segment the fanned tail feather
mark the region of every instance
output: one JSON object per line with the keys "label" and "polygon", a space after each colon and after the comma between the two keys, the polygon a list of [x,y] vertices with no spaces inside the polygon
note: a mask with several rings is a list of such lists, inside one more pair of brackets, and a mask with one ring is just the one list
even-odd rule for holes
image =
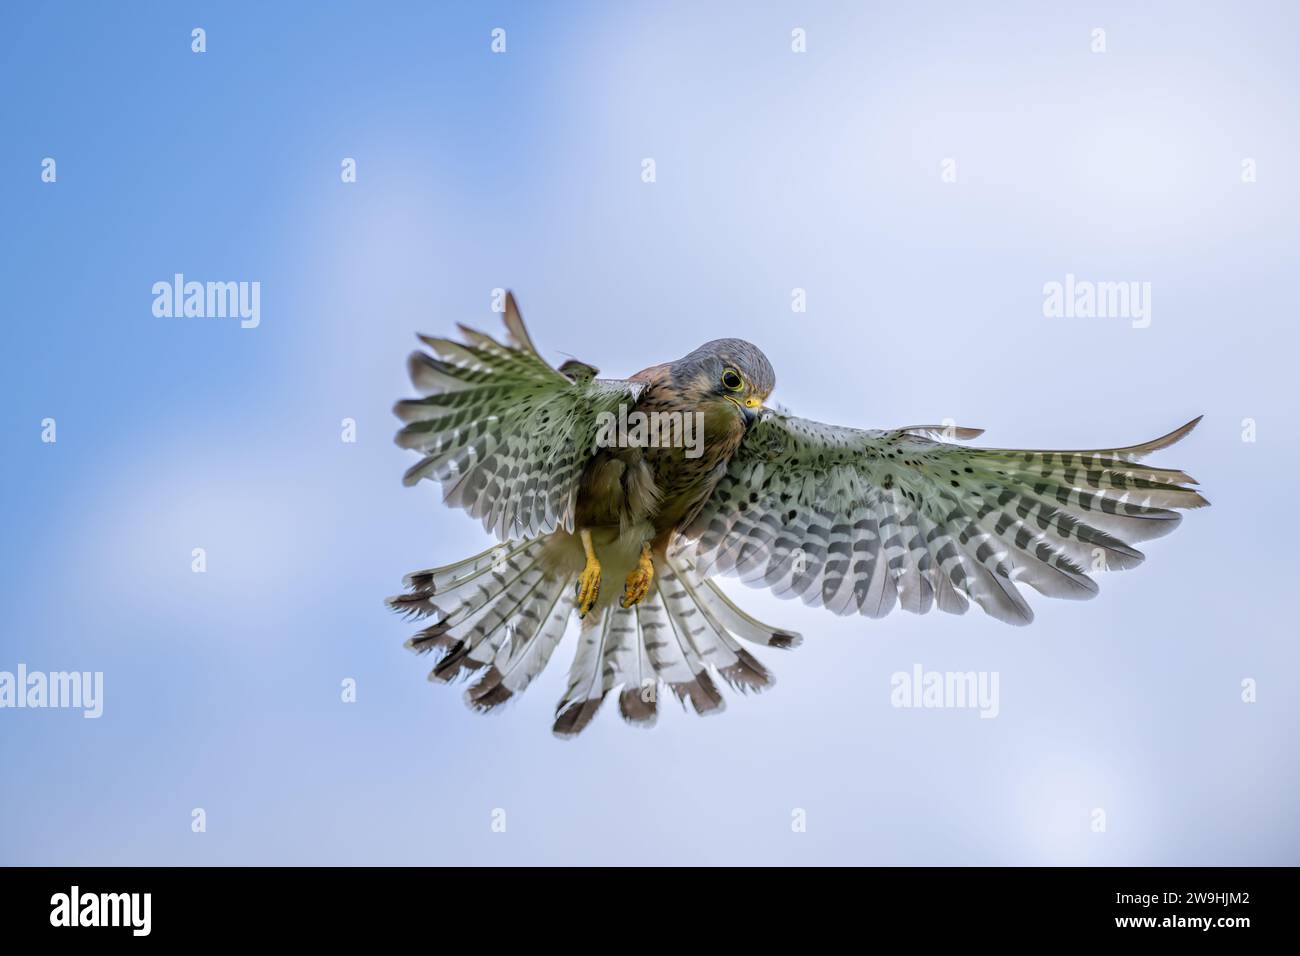
{"label": "fanned tail feather", "polygon": [[[650,727],[657,721],[659,691],[666,686],[684,707],[702,715],[721,711],[726,707],[715,676],[740,692],[765,689],[774,683],[771,674],[737,639],[779,648],[795,647],[800,635],[767,625],[740,610],[714,583],[700,577],[687,557],[657,556],[655,585],[644,601],[629,609],[610,603],[584,621],[566,689],[558,705],[553,730],[560,737],[574,736],[588,726],[609,692],[617,692],[619,711],[627,722]],[[386,599],[390,606],[408,615],[436,619],[406,642],[413,651],[438,655],[429,680],[448,682],[475,671],[480,676],[465,692],[466,704],[479,711],[493,710],[524,691],[547,664],[565,632],[574,607],[574,574],[547,570],[545,538],[502,544],[452,565],[413,572],[403,579],[409,592]]]}
{"label": "fanned tail feather", "polygon": [[713,583],[700,578],[688,561],[660,556],[656,559],[654,587],[646,598],[632,609],[610,605],[584,623],[578,651],[571,668],[568,687],[558,706],[553,732],[562,737],[574,736],[589,724],[606,696],[617,688],[619,712],[628,723],[651,727],[657,720],[660,687],[666,686],[683,706],[702,716],[725,710],[725,700],[715,682],[716,675],[740,693],[768,688],[775,682],[769,671],[739,643],[736,637],[777,648],[795,647],[801,639],[797,634],[764,624],[737,608]]}
{"label": "fanned tail feather", "polygon": [[386,599],[390,607],[420,617],[438,614],[438,619],[406,642],[406,646],[419,653],[442,652],[429,679],[444,682],[491,664],[493,668],[471,692],[470,703],[486,710],[518,691],[542,668],[562,633],[567,614],[557,623],[552,616],[560,601],[565,581],[546,572],[541,561],[545,538],[518,543],[508,542],[452,565],[413,573],[405,577],[409,592]]}

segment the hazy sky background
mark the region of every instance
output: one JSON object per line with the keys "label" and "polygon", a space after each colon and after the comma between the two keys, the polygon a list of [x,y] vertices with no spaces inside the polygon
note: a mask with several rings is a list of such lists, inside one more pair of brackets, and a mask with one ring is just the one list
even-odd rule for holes
{"label": "hazy sky background", "polygon": [[[0,13],[0,255],[5,283],[0,669],[104,671],[104,712],[0,710],[0,862],[25,864],[474,863],[1300,864],[1300,673],[1295,626],[1296,277],[1300,272],[1300,17],[1294,4],[789,4],[22,4]],[[381,606],[405,572],[467,556],[490,543],[476,523],[399,480],[414,457],[391,444],[415,331],[445,334],[459,320],[495,331],[491,289],[512,287],[546,357],[576,356],[620,376],[731,334],[759,343],[778,369],[777,401],[810,418],[877,427],[954,418],[997,446],[1092,447],[1148,440],[1204,412],[1201,428],[1153,462],[1189,470],[1213,501],[1085,604],[1030,597],[1039,618],[1020,630],[981,615],[844,619],[729,584],[750,612],[806,634],[797,652],[758,651],[779,685],[705,720],[668,706],[653,732],[626,727],[609,704],[580,739],[562,743],[548,731],[574,646],[573,630],[531,690],[499,715],[477,717],[400,644],[414,629]],[[889,675],[912,668],[999,672],[1001,716],[891,708]],[[260,281],[261,325],[153,316],[151,286],[179,271],[191,279]],[[1043,284],[1065,278],[1152,283],[1152,321],[1044,318]],[[358,182],[340,182],[342,158],[357,159]],[[207,29],[207,53],[190,52],[193,27]],[[41,183],[42,158],[57,159],[57,183]],[[191,573],[193,548],[207,549],[208,573]],[[1258,703],[1241,702],[1242,679],[1258,681]],[[489,51],[494,27],[507,30],[507,53]],[[356,444],[339,440],[344,417],[358,421]],[[342,679],[357,680],[357,703],[340,702]],[[57,419],[57,444],[40,441],[45,417]],[[794,287],[807,289],[807,314],[790,309]],[[793,28],[807,30],[807,53],[791,52]],[[657,161],[657,183],[640,181],[644,157]],[[190,832],[195,807],[207,811],[207,833]],[[957,183],[940,181],[943,159],[956,159]],[[1242,183],[1242,159],[1254,158],[1259,181]],[[1093,808],[1106,810],[1107,832],[1090,831]],[[1089,52],[1095,27],[1105,29],[1106,53]]]}

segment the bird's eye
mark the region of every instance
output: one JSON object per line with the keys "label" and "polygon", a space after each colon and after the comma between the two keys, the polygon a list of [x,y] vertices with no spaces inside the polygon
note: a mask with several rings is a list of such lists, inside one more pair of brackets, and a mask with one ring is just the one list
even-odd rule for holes
{"label": "bird's eye", "polygon": [[734,391],[740,391],[743,387],[743,381],[740,375],[735,369],[728,368],[723,371],[721,380],[724,387],[729,390]]}

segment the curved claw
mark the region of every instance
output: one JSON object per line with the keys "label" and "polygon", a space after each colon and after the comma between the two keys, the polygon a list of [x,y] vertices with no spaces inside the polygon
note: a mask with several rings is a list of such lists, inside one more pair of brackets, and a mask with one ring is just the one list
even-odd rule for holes
{"label": "curved claw", "polygon": [[625,587],[620,602],[621,607],[629,608],[638,604],[648,595],[654,575],[654,569],[649,546],[643,545],[641,555],[637,567],[630,572],[625,581]]}
{"label": "curved claw", "polygon": [[584,618],[592,609],[598,600],[601,580],[601,569],[598,562],[589,562],[580,575],[576,589],[576,602],[580,619]]}

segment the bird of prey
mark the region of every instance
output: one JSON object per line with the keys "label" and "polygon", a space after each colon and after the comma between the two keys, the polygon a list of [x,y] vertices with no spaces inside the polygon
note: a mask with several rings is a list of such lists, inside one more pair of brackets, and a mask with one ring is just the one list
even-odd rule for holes
{"label": "bird of prey", "polygon": [[[403,477],[408,486],[426,478],[441,483],[444,501],[476,517],[501,543],[463,561],[406,575],[406,592],[387,600],[392,608],[433,621],[406,643],[413,650],[439,654],[429,679],[442,681],[479,671],[465,698],[474,709],[490,711],[523,691],[548,663],[575,610],[581,620],[579,643],[552,730],[562,738],[580,733],[612,690],[628,723],[654,724],[662,687],[701,715],[724,708],[714,674],[741,691],[770,687],[772,675],[739,641],[783,649],[801,643],[798,633],[762,623],[738,607],[711,577],[719,572],[838,614],[880,618],[895,609],[965,613],[971,600],[998,620],[1023,626],[1033,619],[1020,584],[1052,597],[1087,600],[1099,590],[1088,571],[1132,568],[1144,558],[1130,543],[1165,535],[1181,522],[1176,510],[1206,506],[1187,473],[1138,463],[1189,434],[1199,418],[1158,439],[1133,446],[1081,451],[980,449],[959,444],[982,431],[938,425],[874,430],[823,424],[764,407],[776,381],[772,365],[756,346],[736,338],[714,340],[673,362],[652,366],[626,379],[600,379],[595,368],[573,359],[555,369],[536,350],[511,294],[505,297],[504,342],[460,325],[463,341],[419,336],[434,354],[416,350],[409,358],[410,378],[423,397],[397,402],[397,444],[423,456]],[[607,427],[633,412],[668,425],[668,437]],[[700,427],[691,446],[687,419]]]}

